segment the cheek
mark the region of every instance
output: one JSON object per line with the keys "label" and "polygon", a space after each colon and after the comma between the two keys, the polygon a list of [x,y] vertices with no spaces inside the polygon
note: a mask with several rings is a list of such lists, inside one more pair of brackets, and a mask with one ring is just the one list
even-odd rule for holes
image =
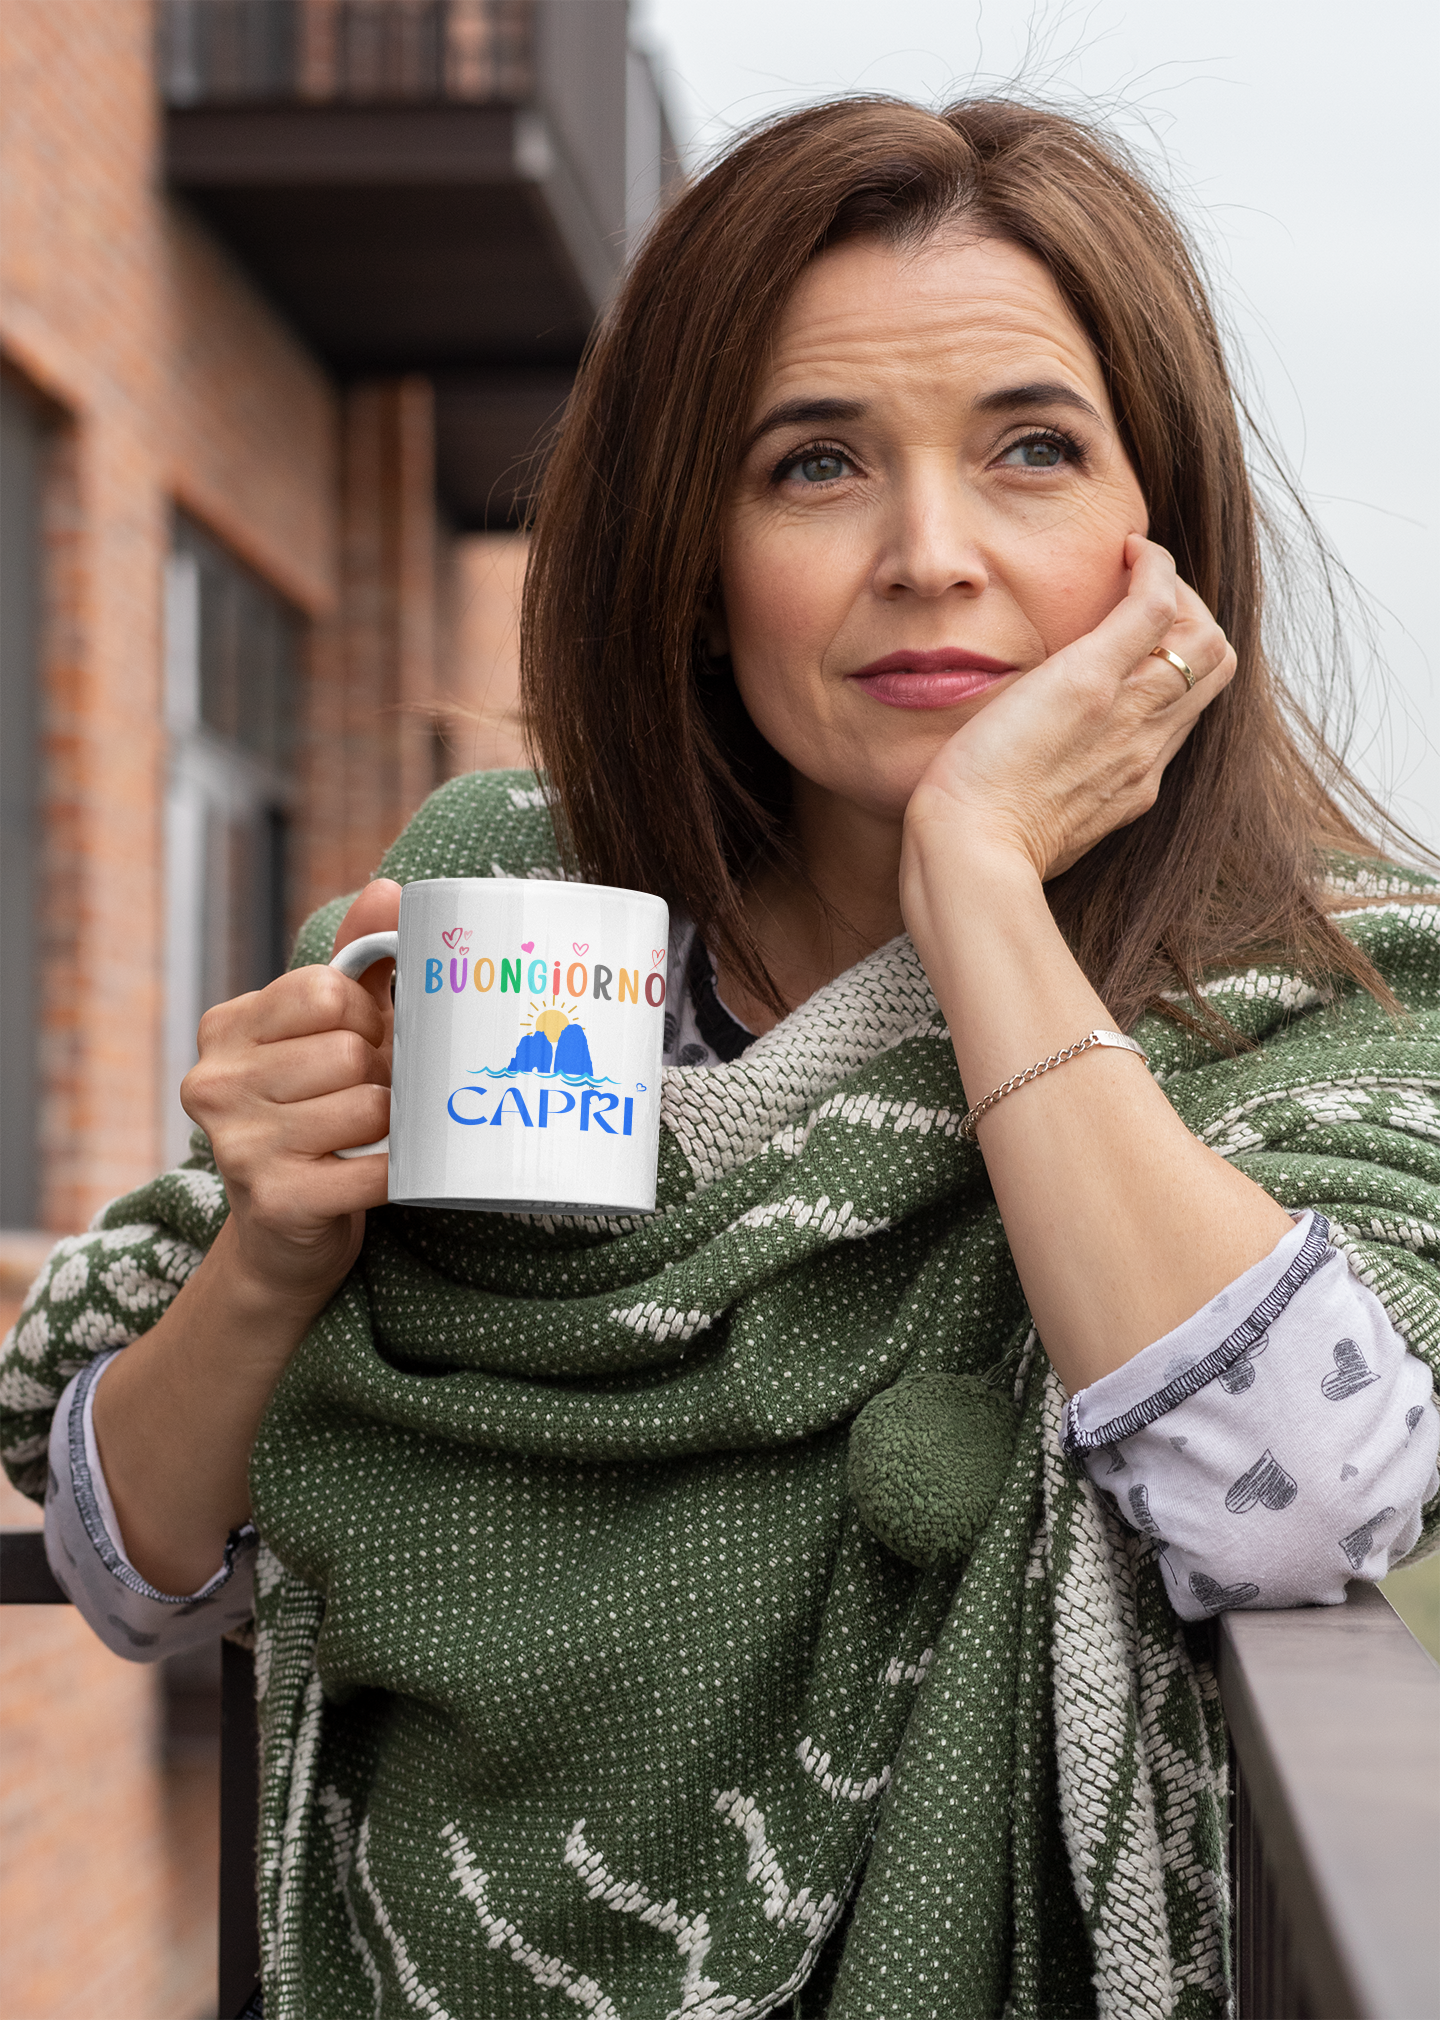
{"label": "cheek", "polygon": [[1036,579],[1025,599],[1028,616],[1043,642],[1047,656],[1092,631],[1125,595],[1129,578],[1121,562],[1111,567],[1096,566],[1052,569]]}
{"label": "cheek", "polygon": [[764,527],[737,527],[726,537],[721,582],[729,646],[738,677],[783,670],[792,677],[818,674],[825,652],[853,602],[864,571],[844,540],[815,537],[818,530],[771,523]]}
{"label": "cheek", "polygon": [[1132,531],[1144,531],[1147,517],[1141,504],[1137,510],[1107,513],[1066,528],[1062,535],[1039,551],[1031,551],[1010,574],[1016,599],[1042,641],[1047,656],[1091,631],[1126,596],[1130,577],[1124,561],[1125,540]]}
{"label": "cheek", "polygon": [[770,526],[726,540],[721,582],[728,650],[739,696],[756,729],[786,762],[809,777],[836,733],[833,712],[835,697],[824,675],[827,656],[853,602],[853,588],[836,577],[833,552],[799,536],[792,528]]}
{"label": "cheek", "polygon": [[809,680],[783,637],[772,634],[764,648],[747,650],[743,640],[732,640],[731,659],[736,689],[744,709],[764,740],[789,764],[800,764],[807,753],[812,753],[821,726],[819,718],[822,697],[817,684]]}

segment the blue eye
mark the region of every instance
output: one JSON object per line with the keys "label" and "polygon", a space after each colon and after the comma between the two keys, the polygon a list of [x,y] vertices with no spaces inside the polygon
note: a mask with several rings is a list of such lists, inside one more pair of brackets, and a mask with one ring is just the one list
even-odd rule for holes
{"label": "blue eye", "polygon": [[816,486],[835,482],[851,472],[849,460],[838,451],[826,449],[813,449],[791,459],[783,466],[780,474],[787,478],[798,478],[805,486]]}
{"label": "blue eye", "polygon": [[1013,444],[1001,457],[1002,464],[1032,470],[1050,470],[1058,467],[1067,460],[1075,460],[1074,446],[1051,434],[1029,436]]}

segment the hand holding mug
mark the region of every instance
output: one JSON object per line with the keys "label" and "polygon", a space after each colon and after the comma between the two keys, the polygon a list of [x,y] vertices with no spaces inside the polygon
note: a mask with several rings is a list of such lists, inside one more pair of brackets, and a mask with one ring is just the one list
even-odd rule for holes
{"label": "hand holding mug", "polygon": [[[373,968],[363,984],[326,967],[307,966],[208,1011],[199,1026],[199,1060],[181,1086],[185,1110],[206,1132],[230,1202],[236,1261],[254,1282],[318,1310],[348,1272],[363,1237],[365,1211],[385,1200],[384,1168],[337,1161],[334,1151],[370,1139],[384,1126],[389,1079],[390,1015],[388,972]],[[355,899],[336,937],[340,946],[399,918],[400,886],[379,879]]]}

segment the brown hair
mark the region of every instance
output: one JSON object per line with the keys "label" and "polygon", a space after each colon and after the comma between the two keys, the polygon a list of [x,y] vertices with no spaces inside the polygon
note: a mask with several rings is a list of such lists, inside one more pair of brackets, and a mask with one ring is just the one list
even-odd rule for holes
{"label": "brown hair", "polygon": [[1390,1002],[1389,991],[1325,909],[1320,852],[1325,846],[1375,853],[1323,784],[1311,755],[1330,756],[1272,679],[1261,645],[1262,585],[1256,507],[1219,334],[1196,266],[1174,217],[1110,142],[1070,117],[1004,100],[963,101],[938,116],[902,102],[862,98],[804,109],[748,134],[680,197],[651,230],[585,360],[538,498],[522,625],[522,696],[536,755],[557,803],[557,828],[582,875],[657,892],[692,917],[709,944],[780,1008],[743,910],[743,876],[763,852],[784,847],[784,771],[749,723],[727,671],[705,659],[702,621],[717,584],[723,515],[768,337],[803,268],[824,248],[863,233],[911,244],[950,222],[1024,246],[1044,263],[1093,345],[1150,514],[1150,531],[1216,616],[1238,654],[1238,671],[1166,770],[1155,805],[1046,886],[1052,909],[1090,980],[1124,1026],[1177,981],[1192,991],[1206,969],[1279,951],[1311,976],[1351,977]]}

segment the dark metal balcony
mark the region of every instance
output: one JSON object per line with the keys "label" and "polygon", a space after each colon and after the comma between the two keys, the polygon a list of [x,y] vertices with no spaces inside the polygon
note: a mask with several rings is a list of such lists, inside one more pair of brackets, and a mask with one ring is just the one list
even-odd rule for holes
{"label": "dark metal balcony", "polygon": [[[627,46],[627,0],[162,0],[158,48],[168,184],[199,211],[308,343],[340,376],[419,371],[436,377],[448,505],[462,525],[494,520],[496,481],[533,440],[533,424],[558,406],[596,314],[614,285],[631,234],[652,208],[671,149],[649,66]],[[638,158],[637,135],[653,136],[654,162]]]}
{"label": "dark metal balcony", "polygon": [[[1219,1688],[1231,1739],[1233,1795],[1230,1845],[1237,2020],[1421,2020],[1436,2013],[1435,1904],[1440,1895],[1440,1672],[1375,1587],[1357,1583],[1343,1607],[1223,1615],[1215,1625]],[[259,1972],[253,1863],[257,1821],[253,1666],[246,1652],[227,1643],[222,1656],[220,2016],[241,2015]],[[0,1601],[13,1604],[64,1603],[38,1529],[0,1531]]]}

